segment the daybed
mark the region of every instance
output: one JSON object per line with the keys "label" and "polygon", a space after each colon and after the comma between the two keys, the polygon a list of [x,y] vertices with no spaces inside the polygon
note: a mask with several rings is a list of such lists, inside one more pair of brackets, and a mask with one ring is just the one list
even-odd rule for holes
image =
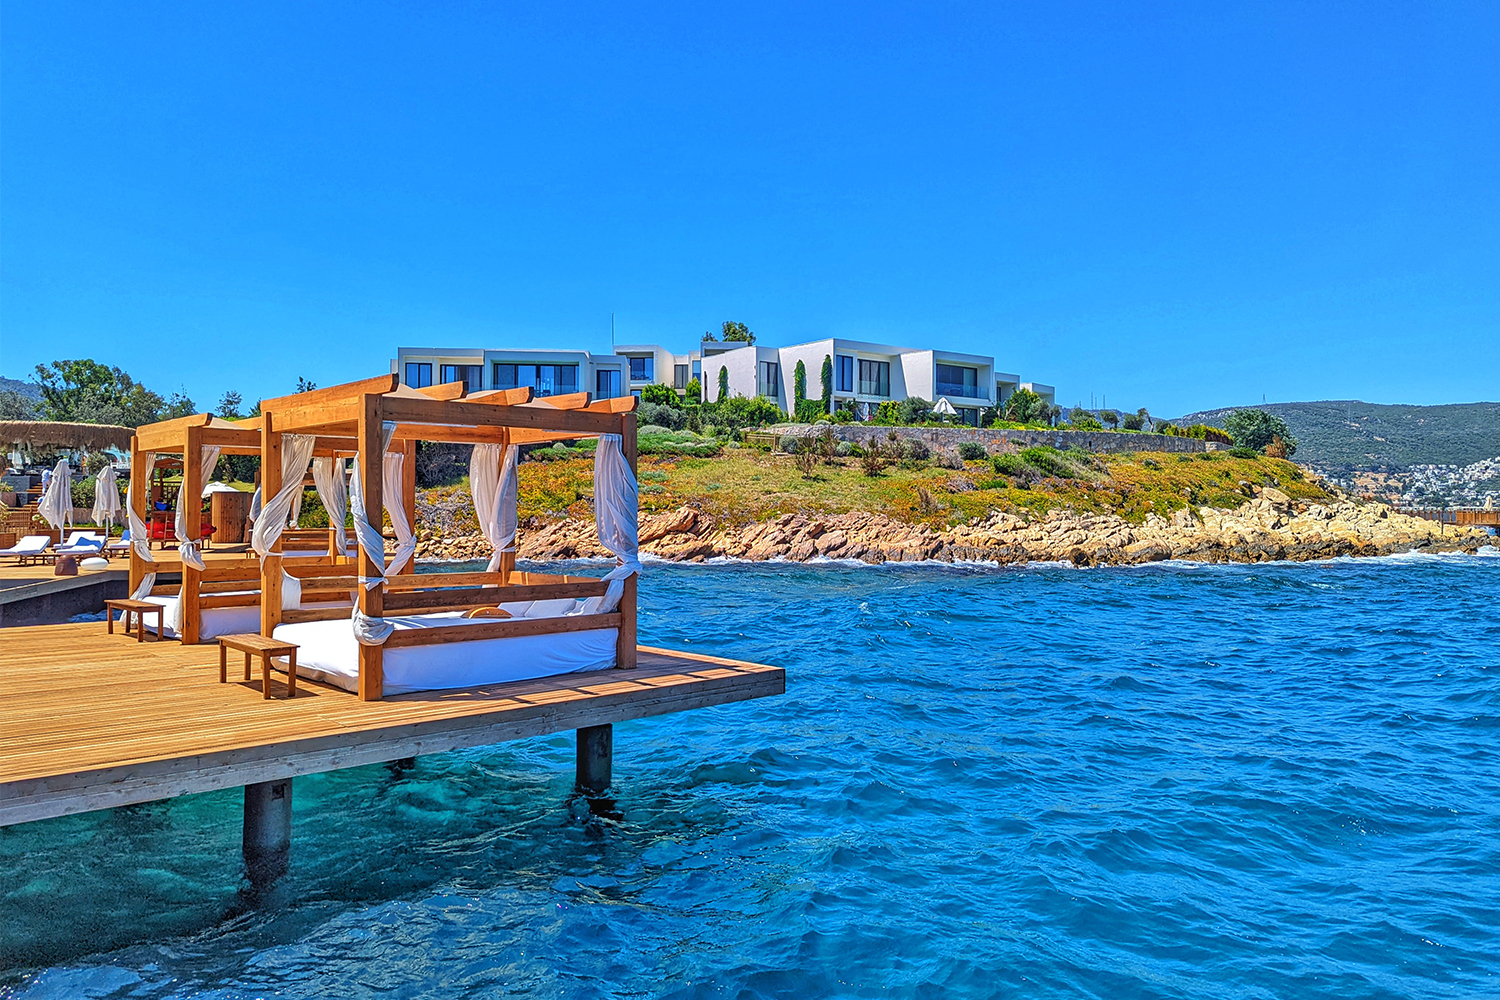
{"label": "daybed", "polygon": [[50,535],[29,535],[24,537],[16,544],[8,548],[0,549],[0,556],[17,558],[17,565],[25,565],[28,561],[34,563],[53,558],[53,553],[49,551],[53,541]]}

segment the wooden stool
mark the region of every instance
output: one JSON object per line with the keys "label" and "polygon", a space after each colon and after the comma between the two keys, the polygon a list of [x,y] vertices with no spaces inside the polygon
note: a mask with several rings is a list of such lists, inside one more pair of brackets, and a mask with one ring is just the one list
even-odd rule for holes
{"label": "wooden stool", "polygon": [[218,636],[221,684],[227,682],[227,651],[232,648],[244,653],[244,680],[249,681],[251,677],[251,654],[259,654],[261,658],[263,683],[263,698],[270,700],[271,657],[285,655],[288,659],[288,697],[296,697],[296,652],[299,645],[278,641],[256,633]]}
{"label": "wooden stool", "polygon": [[160,641],[164,628],[163,613],[165,609],[163,605],[134,599],[114,599],[105,601],[106,607],[107,633],[112,635],[114,620],[112,611],[122,610],[126,636],[130,634],[131,614],[137,615],[137,628],[136,635],[138,643],[144,640],[144,624],[146,615],[155,613],[157,617],[157,629],[154,641]]}

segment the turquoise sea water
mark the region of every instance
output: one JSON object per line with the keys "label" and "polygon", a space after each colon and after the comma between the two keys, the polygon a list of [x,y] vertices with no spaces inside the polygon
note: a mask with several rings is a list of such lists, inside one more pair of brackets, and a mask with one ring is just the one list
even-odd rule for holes
{"label": "turquoise sea water", "polygon": [[642,586],[642,641],[782,664],[790,671],[786,697],[616,726],[616,820],[598,819],[571,796],[572,734],[420,759],[409,771],[376,766],[296,780],[292,874],[258,897],[240,879],[238,792],[218,793],[0,830],[0,992],[27,997],[1189,997],[1193,998],[1500,996],[1500,557],[1411,557],[1326,564],[1108,569],[788,566],[649,567]]}

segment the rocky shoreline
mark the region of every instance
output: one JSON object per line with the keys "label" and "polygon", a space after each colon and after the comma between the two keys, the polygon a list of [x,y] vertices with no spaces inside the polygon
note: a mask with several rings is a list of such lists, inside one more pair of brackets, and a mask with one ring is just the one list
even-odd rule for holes
{"label": "rocky shoreline", "polygon": [[[1116,515],[1053,510],[1045,517],[1025,518],[1005,513],[947,528],[908,524],[869,511],[829,515],[799,513],[752,525],[728,525],[688,504],[642,520],[640,535],[642,552],[670,561],[699,562],[714,558],[804,561],[819,557],[876,563],[920,561],[1018,563],[1064,560],[1077,566],[1126,565],[1176,559],[1214,563],[1328,559],[1341,556],[1375,556],[1410,551],[1471,553],[1497,540],[1478,529],[1460,529],[1393,512],[1383,504],[1340,501],[1327,504],[1300,504],[1269,487],[1237,509],[1179,510],[1169,519],[1149,514],[1145,524],[1132,524]],[[519,558],[540,561],[608,556],[597,538],[592,520],[568,518],[532,525],[520,533]],[[429,560],[469,560],[489,557],[489,544],[478,534],[456,535],[422,531],[416,556]]]}

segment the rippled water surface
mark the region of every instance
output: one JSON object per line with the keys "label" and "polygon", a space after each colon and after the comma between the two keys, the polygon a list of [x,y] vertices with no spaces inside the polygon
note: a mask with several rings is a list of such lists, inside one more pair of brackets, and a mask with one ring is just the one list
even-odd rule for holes
{"label": "rippled water surface", "polygon": [[241,878],[239,793],[218,793],[0,830],[0,992],[39,997],[803,997],[1471,997],[1500,995],[1500,557],[1411,558],[1329,564],[1115,569],[783,566],[650,567],[642,588],[642,641],[785,665],[787,696],[615,727],[616,820],[598,819],[571,797],[572,734],[420,759],[411,770],[369,767],[296,780],[292,874],[265,896],[250,894]]}

